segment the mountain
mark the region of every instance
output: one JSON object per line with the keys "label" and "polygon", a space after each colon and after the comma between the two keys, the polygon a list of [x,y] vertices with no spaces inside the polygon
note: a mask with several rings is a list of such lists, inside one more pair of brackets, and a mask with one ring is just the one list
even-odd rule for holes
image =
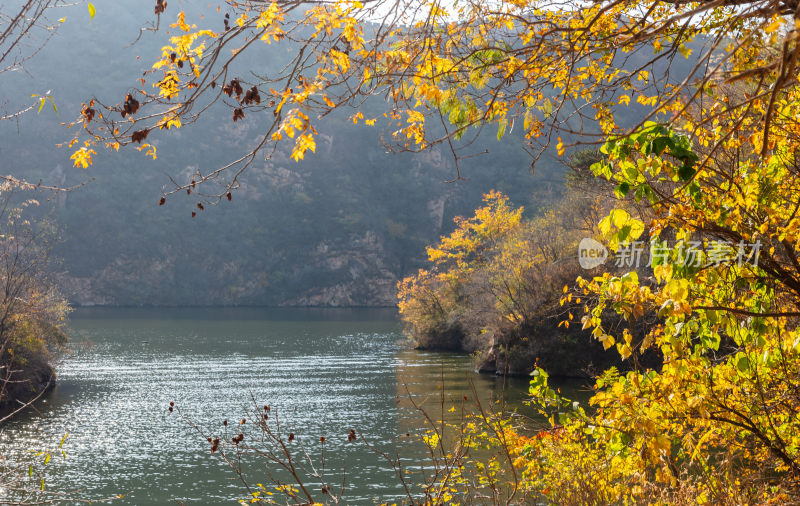
{"label": "mountain", "polygon": [[[119,102],[158,56],[179,9],[186,9],[188,22],[214,24],[221,14],[205,2],[170,2],[159,32],[145,32],[133,46],[141,26],[153,21],[152,7],[138,2],[94,1],[98,13],[90,24],[85,5],[66,7],[56,14],[67,18],[49,43],[23,71],[0,79],[0,92],[9,105],[31,101],[30,94],[50,91],[58,108],[57,114],[49,107],[0,125],[0,173],[67,187],[92,179],[84,186],[42,201],[37,213],[56,224],[62,236],[53,253],[60,259],[59,276],[72,302],[81,305],[277,305],[350,306],[394,305],[395,281],[425,265],[425,246],[453,229],[452,217],[471,214],[485,192],[496,188],[533,213],[561,194],[564,167],[552,158],[542,157],[533,176],[521,138],[514,132],[498,142],[493,132],[482,133],[473,150],[490,152],[461,162],[463,181],[447,183],[456,176],[454,163],[445,150],[436,148],[421,154],[389,154],[381,142],[382,129],[353,124],[340,112],[320,123],[316,152],[297,164],[281,149],[268,160],[257,160],[241,179],[242,185],[231,200],[198,212],[194,195],[170,198],[164,206],[156,205],[170,177],[180,180],[199,170],[206,172],[238,157],[256,142],[268,119],[251,114],[234,125],[226,108],[212,108],[203,121],[176,130],[156,141],[159,156],[155,161],[133,149],[99,153],[90,169],[73,168],[67,148],[55,148],[73,134],[60,124],[78,117],[82,103],[92,96],[111,104]],[[282,60],[274,47],[266,47],[242,59],[237,70],[267,73]],[[377,114],[382,104],[376,99],[364,106]]]}

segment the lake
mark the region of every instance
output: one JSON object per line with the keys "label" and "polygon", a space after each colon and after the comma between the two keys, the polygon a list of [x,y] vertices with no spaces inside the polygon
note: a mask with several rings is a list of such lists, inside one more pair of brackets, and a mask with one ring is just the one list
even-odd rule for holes
{"label": "lake", "polygon": [[[382,450],[394,452],[395,444],[410,463],[421,451],[414,435],[423,432],[424,418],[407,400],[409,394],[437,418],[443,394],[446,406],[460,405],[464,397],[487,406],[503,401],[513,408],[527,409],[521,402],[528,383],[525,379],[507,380],[474,373],[472,359],[465,355],[411,350],[392,309],[277,309],[243,308],[132,309],[86,308],[73,312],[70,323],[70,352],[59,362],[57,387],[36,409],[0,428],[0,452],[12,458],[28,450],[52,448],[66,432],[66,459],[54,458],[48,466],[51,486],[61,489],[82,489],[81,496],[95,498],[125,494],[116,504],[232,504],[244,495],[244,487],[187,420],[208,434],[222,435],[232,430],[248,410],[266,405],[279,414],[283,432],[293,432],[313,456],[319,456],[319,436],[326,436],[325,453],[333,475],[346,464],[345,500],[349,504],[368,504],[400,498],[402,489],[387,461],[362,445],[345,441],[351,428]],[[248,479],[267,484],[265,462],[248,463]],[[174,401],[185,419],[167,409]],[[222,427],[225,419],[231,420],[230,428]]]}

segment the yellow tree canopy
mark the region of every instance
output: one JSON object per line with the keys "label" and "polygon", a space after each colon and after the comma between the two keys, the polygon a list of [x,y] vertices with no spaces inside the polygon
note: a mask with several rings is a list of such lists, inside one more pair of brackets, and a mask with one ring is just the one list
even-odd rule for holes
{"label": "yellow tree canopy", "polygon": [[[209,180],[225,181],[219,199],[237,186],[236,176],[260,153],[268,155],[277,142],[289,142],[295,161],[314,149],[319,120],[335,108],[352,107],[352,121],[387,125],[399,149],[423,149],[442,142],[458,161],[462,154],[456,141],[471,128],[494,124],[500,136],[516,126],[533,145],[555,145],[559,153],[575,142],[597,142],[638,129],[647,121],[670,123],[705,138],[712,147],[731,142],[745,143],[765,157],[774,146],[775,124],[794,110],[789,107],[796,83],[800,13],[794,1],[636,1],[562,2],[520,0],[455,2],[387,0],[338,2],[272,1],[228,1],[223,32],[198,26],[194,23],[212,23],[211,18],[191,20],[181,11],[170,26],[177,32],[154,58],[153,68],[134,91],[116,106],[87,102],[81,119],[89,135],[85,142],[113,147],[137,143],[155,157],[155,150],[143,142],[160,132],[202,119],[210,104],[222,100],[232,109],[231,121],[243,120],[253,113],[272,118],[258,145],[227,166],[210,168],[195,181],[178,182],[169,195]],[[234,61],[258,45],[290,46],[292,58],[277,74],[261,76],[232,74]],[[366,119],[358,106],[371,94],[388,98],[385,115]],[[621,125],[615,118],[622,107],[636,107],[637,122]],[[76,165],[88,166],[91,145],[78,144],[86,149],[74,158]],[[731,131],[748,125],[759,125],[747,139],[739,139]],[[742,91],[733,96],[722,92],[734,84]],[[442,127],[426,129],[432,120]]]}
{"label": "yellow tree canopy", "polygon": [[[800,52],[800,4],[795,0],[630,1],[558,2],[518,0],[425,1],[379,0],[372,2],[230,1],[224,31],[205,30],[181,14],[172,26],[178,30],[144,79],[117,107],[89,101],[84,108],[75,163],[87,167],[98,142],[114,147],[134,143],[156,155],[145,139],[201,119],[212,103],[222,100],[232,109],[231,121],[245,121],[254,113],[272,119],[254,149],[224,167],[210,168],[193,180],[177,182],[163,197],[213,181],[223,184],[220,192],[206,191],[202,199],[228,198],[251,161],[287,141],[296,161],[313,152],[321,118],[338,108],[351,108],[353,122],[387,125],[398,148],[412,150],[445,145],[458,162],[462,137],[473,127],[496,126],[499,136],[517,127],[532,144],[553,145],[560,154],[577,142],[601,143],[605,159],[591,170],[615,182],[619,197],[645,203],[647,212],[638,217],[615,210],[597,226],[613,248],[649,235],[653,249],[652,276],[607,273],[579,280],[579,295],[588,301],[581,321],[601,342],[635,364],[639,353],[653,348],[664,360],[658,371],[635,366],[626,374],[608,370],[597,381],[592,411],[563,403],[541,374],[533,379],[532,394],[559,409],[549,437],[536,437],[514,449],[525,472],[525,486],[553,503],[682,502],[726,504],[797,502],[800,471],[800,260],[800,88],[797,81]],[[259,44],[291,45],[291,61],[273,76],[232,75],[233,61]],[[477,219],[460,222],[463,232],[429,251],[434,262],[469,258],[491,221]],[[630,321],[656,314],[646,336],[633,336],[632,325],[610,329],[603,323],[610,310]],[[374,94],[386,98],[387,108],[381,117],[366,117],[359,107]],[[436,294],[426,284],[418,291],[433,301]]]}

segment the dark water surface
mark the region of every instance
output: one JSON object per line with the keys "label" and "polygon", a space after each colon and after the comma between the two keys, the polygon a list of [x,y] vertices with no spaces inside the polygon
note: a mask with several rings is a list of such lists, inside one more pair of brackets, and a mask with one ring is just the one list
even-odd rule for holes
{"label": "dark water surface", "polygon": [[[277,408],[286,432],[293,431],[314,455],[319,449],[319,436],[324,435],[330,468],[347,464],[346,501],[350,504],[369,504],[390,500],[402,491],[387,462],[362,446],[344,442],[351,427],[382,449],[392,450],[397,442],[412,460],[416,451],[404,434],[421,432],[425,420],[404,398],[409,393],[436,415],[441,406],[442,384],[448,407],[475,395],[487,406],[500,400],[503,381],[474,373],[470,356],[410,350],[392,310],[357,309],[337,310],[306,309],[196,308],[190,309],[81,309],[71,315],[71,352],[59,366],[59,384],[45,402],[38,404],[39,414],[30,414],[0,428],[0,453],[13,456],[26,450],[52,447],[67,432],[67,459],[51,460],[52,483],[68,488],[85,488],[85,495],[97,498],[122,493],[126,498],[114,504],[177,504],[176,499],[190,504],[232,504],[243,495],[243,487],[223,463],[209,453],[209,444],[168,409],[171,400],[200,428],[219,435],[222,419],[240,420],[251,400]],[[516,379],[507,385],[505,397],[511,407],[519,407],[528,382]],[[267,482],[260,463],[248,468],[254,482]]]}

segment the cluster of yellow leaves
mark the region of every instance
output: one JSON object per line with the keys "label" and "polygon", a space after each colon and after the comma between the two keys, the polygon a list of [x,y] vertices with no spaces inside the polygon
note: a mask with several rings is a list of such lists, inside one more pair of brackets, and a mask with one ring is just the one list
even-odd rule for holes
{"label": "cluster of yellow leaves", "polygon": [[[798,89],[790,88],[778,98],[772,130],[775,140],[766,156],[758,156],[762,143],[756,119],[743,114],[733,135],[722,127],[725,117],[692,128],[692,139],[655,127],[623,140],[610,141],[604,149],[611,162],[597,165],[594,171],[618,182],[618,195],[648,201],[655,212],[649,228],[650,244],[662,252],[653,258],[652,277],[644,280],[635,271],[616,276],[608,272],[589,280],[578,279],[583,295],[597,302],[587,308],[582,324],[608,349],[614,346],[624,361],[654,349],[664,361],[658,369],[639,367],[623,375],[609,370],[596,383],[591,416],[581,411],[560,420],[565,433],[574,436],[553,446],[547,441],[529,440],[519,461],[541,490],[555,484],[577,493],[568,475],[559,469],[571,469],[560,452],[568,451],[575,463],[585,459],[601,469],[596,492],[636,500],[683,490],[700,504],[726,501],[778,502],[790,500],[791,487],[770,487],[761,475],[767,469],[790,484],[800,466],[800,394],[800,330],[797,325],[799,294],[795,288],[800,240],[796,211],[800,205],[796,167],[800,141],[797,131]],[[620,208],[599,222],[600,234],[615,248],[644,234],[645,225]],[[606,330],[604,314],[610,309],[623,316],[632,326]],[[649,313],[658,319],[644,335],[633,336],[633,324]],[[737,156],[703,156],[707,148],[720,145]],[[743,244],[760,254],[738,262],[731,255],[743,253]],[[692,242],[697,249],[696,262],[687,262],[685,248]],[[725,96],[707,106],[721,112]],[[696,140],[700,157],[694,155],[690,140]],[[765,111],[762,104],[755,104],[756,116]],[[727,241],[727,252],[719,247],[719,239]],[[664,234],[672,243],[659,239]]]}
{"label": "cluster of yellow leaves", "polygon": [[178,28],[185,33],[169,38],[172,45],[162,46],[162,59],[156,62],[153,66],[154,70],[164,67],[170,67],[177,68],[179,63],[189,63],[196,77],[199,76],[199,70],[196,66],[198,62],[202,58],[206,43],[204,40],[198,45],[194,46],[198,39],[205,37],[213,39],[217,37],[216,33],[210,30],[204,30],[192,31],[197,25],[186,25],[184,18],[185,14],[181,12],[178,17],[178,21],[170,26]]}
{"label": "cluster of yellow leaves", "polygon": [[469,218],[455,217],[456,228],[449,236],[443,236],[438,244],[427,248],[428,257],[433,266],[433,270],[421,270],[414,276],[408,277],[398,283],[398,307],[411,337],[415,339],[425,339],[439,333],[447,333],[449,313],[458,311],[462,292],[475,271],[488,272],[493,276],[506,276],[506,284],[497,279],[497,304],[501,313],[507,315],[513,320],[520,320],[519,309],[507,304],[508,300],[514,300],[513,292],[503,295],[503,287],[517,289],[519,283],[507,283],[508,277],[521,276],[525,267],[522,262],[506,263],[513,255],[510,250],[514,248],[524,248],[524,242],[512,240],[512,236],[521,230],[523,208],[514,209],[510,204],[508,197],[497,191],[493,191],[483,196],[485,205],[476,210],[474,216]]}
{"label": "cluster of yellow leaves", "polygon": [[97,153],[93,149],[85,147],[81,147],[81,148],[77,150],[71,155],[70,159],[73,160],[75,167],[79,167],[85,169],[92,164],[92,155]]}
{"label": "cluster of yellow leaves", "polygon": [[[775,69],[774,47],[794,32],[782,15],[737,17],[737,12],[715,4],[704,5],[625,2],[580,4],[557,10],[537,0],[476,1],[462,4],[412,3],[396,25],[388,23],[380,41],[366,40],[365,33],[373,34],[377,25],[371,25],[376,11],[356,0],[338,0],[313,4],[289,19],[278,1],[231,5],[240,12],[233,28],[247,42],[259,38],[268,44],[281,42],[289,31],[306,33],[314,52],[313,63],[302,63],[302,71],[313,74],[308,78],[288,71],[286,88],[280,91],[276,115],[289,106],[303,106],[306,112],[315,106],[338,107],[358,102],[362,93],[385,92],[393,102],[390,117],[396,142],[406,147],[428,148],[432,131],[424,126],[432,118],[444,117],[457,127],[448,134],[458,137],[470,126],[493,123],[500,138],[521,117],[525,137],[532,140],[565,117],[567,107],[586,102],[585,119],[595,121],[603,134],[618,135],[621,131],[614,117],[618,107],[639,104],[664,115],[681,113],[687,87],[669,82],[658,92],[651,86],[658,77],[647,66],[630,71],[619,65],[620,58],[647,45],[657,56],[673,48],[684,57],[689,57],[694,39],[715,30],[728,33],[733,41],[719,52],[728,63],[725,70],[733,76],[754,68]],[[206,46],[223,47],[223,40],[212,30],[197,29],[182,12],[171,26],[179,31],[161,50],[161,57],[152,67],[164,71],[154,82],[158,98],[173,102],[186,92],[186,100],[198,100],[193,91],[205,85],[201,93],[214,93],[214,79],[221,75],[225,59],[205,61]],[[166,112],[149,127],[178,127],[192,108],[186,103],[170,120]],[[307,133],[292,151],[298,161],[312,145],[313,137]],[[727,142],[742,142],[737,136],[725,136],[727,126],[718,119],[719,138]],[[558,138],[557,153],[565,153],[569,143]],[[736,111],[736,104],[725,104],[720,111]],[[758,111],[763,113],[768,100],[761,100]],[[249,48],[249,42],[232,53]],[[698,135],[700,144],[710,142]],[[716,79],[706,85],[711,90]]]}
{"label": "cluster of yellow leaves", "polygon": [[[663,368],[602,376],[592,401],[597,412],[562,421],[565,427],[545,438],[518,439],[517,465],[525,469],[529,485],[554,502],[571,502],[582,496],[574,476],[590,476],[596,501],[640,500],[653,483],[674,488],[683,475],[675,470],[680,463],[697,478],[697,500],[711,501],[726,478],[714,470],[715,459],[736,461],[743,476],[754,477],[762,468],[772,473],[800,473],[797,383],[799,339],[794,317],[800,296],[797,254],[800,249],[800,192],[796,172],[800,140],[800,96],[795,84],[778,88],[779,73],[794,60],[781,61],[777,47],[796,48],[798,31],[778,15],[746,15],[717,3],[597,2],[556,10],[539,1],[525,0],[422,3],[420,14],[389,31],[390,44],[368,47],[361,2],[342,0],[312,5],[297,21],[309,28],[316,48],[310,76],[273,93],[279,125],[270,140],[295,139],[291,157],[298,161],[316,147],[308,109],[317,104],[333,109],[353,98],[336,95],[336,85],[365,92],[384,91],[394,105],[389,117],[396,140],[406,146],[429,147],[427,119],[444,117],[456,127],[455,136],[474,124],[496,124],[500,138],[519,116],[528,140],[540,136],[547,125],[564,117],[563,107],[580,103],[610,142],[604,152],[610,159],[597,172],[616,182],[619,197],[647,202],[654,214],[648,225],[621,209],[612,211],[597,227],[613,248],[648,233],[651,240],[700,241],[707,261],[709,238],[718,236],[763,246],[760,266],[723,264],[693,270],[682,263],[676,246],[646,279],[634,272],[579,281],[581,290],[599,302],[588,308],[582,324],[608,349],[615,348],[622,358],[632,362],[643,350],[656,349],[664,358]],[[434,268],[400,282],[400,309],[404,317],[445,325],[447,310],[465,297],[459,291],[470,274],[491,264],[487,283],[522,279],[544,260],[525,248],[529,243],[514,240],[521,227],[521,209],[512,209],[503,195],[491,192],[473,218],[458,220],[455,232],[427,251]],[[725,32],[731,42],[716,54],[723,63],[697,90],[676,83],[654,88],[659,76],[649,68],[621,69],[619,59],[647,44],[656,56],[672,50],[688,58],[695,39]],[[181,82],[183,63],[197,80],[205,46],[216,34],[187,25],[182,14],[174,26],[184,33],[172,38],[155,67],[164,71],[156,86],[162,99],[173,100],[192,83]],[[283,39],[286,19],[276,1],[237,18],[238,28],[253,27],[267,44]],[[649,123],[639,135],[623,138],[615,116],[617,107],[638,104],[683,131],[681,136]],[[631,321],[655,314],[658,321],[645,336],[635,336],[631,329],[605,330],[603,314],[611,309]],[[516,301],[521,291],[513,287],[495,298],[510,322],[524,318]],[[180,127],[182,108],[163,114],[160,128]],[[87,167],[94,152],[86,145],[72,155],[76,165]],[[727,93],[722,76],[740,79],[747,92]],[[570,142],[557,137],[556,151],[564,155]],[[702,106],[684,101],[695,93],[703,95]],[[768,116],[772,129],[762,128]],[[364,119],[357,111],[351,121]]]}
{"label": "cluster of yellow leaves", "polygon": [[307,115],[299,109],[293,109],[288,113],[278,129],[272,136],[272,140],[281,140],[285,135],[291,138],[297,137],[291,156],[296,161],[302,160],[307,151],[315,152],[316,144],[313,135],[317,132],[311,124]]}
{"label": "cluster of yellow leaves", "polygon": [[160,119],[158,123],[159,129],[180,128],[182,125],[180,117],[177,113],[177,107],[173,107],[170,114],[165,115]]}
{"label": "cluster of yellow leaves", "polygon": [[488,249],[497,244],[510,232],[519,226],[524,208],[513,209],[510,205],[508,197],[497,191],[492,191],[483,197],[486,205],[476,210],[473,217],[466,219],[459,217],[455,219],[457,228],[451,235],[443,237],[438,245],[427,248],[428,260],[437,265],[452,263],[460,269],[467,270],[473,268],[473,264],[482,262],[481,252]]}
{"label": "cluster of yellow leaves", "polygon": [[[526,484],[554,503],[640,502],[684,493],[697,502],[785,502],[792,487],[773,487],[762,478],[765,471],[794,484],[800,467],[800,333],[798,329],[800,228],[797,166],[800,147],[800,92],[794,84],[775,94],[774,100],[754,99],[711,81],[707,88],[711,98],[701,108],[687,107],[676,88],[669,88],[672,98],[644,92],[654,76],[643,70],[618,87],[615,104],[638,103],[673,114],[672,122],[690,136],[681,137],[644,125],[652,131],[609,148],[610,162],[597,171],[616,182],[618,196],[648,202],[655,214],[648,225],[619,208],[599,222],[599,230],[613,248],[646,234],[667,253],[647,280],[632,272],[621,275],[604,274],[579,283],[585,297],[600,301],[589,306],[582,322],[604,346],[629,361],[652,349],[664,357],[659,369],[638,368],[623,375],[610,370],[599,379],[592,402],[594,412],[554,418],[555,429],[545,436],[518,440],[516,465],[525,470]],[[605,59],[587,60],[577,75],[562,72],[554,59],[563,55],[556,46],[522,64],[511,52],[483,53],[474,62],[456,63],[448,48],[485,47],[490,29],[476,17],[473,29],[447,29],[448,43],[405,41],[385,64],[395,72],[411,76],[394,92],[398,101],[416,97],[418,104],[447,110],[453,123],[467,123],[466,98],[449,104],[460,85],[477,90],[488,85],[492,68],[500,75],[532,75],[524,94],[544,75],[552,76],[552,85],[564,95],[589,100],[602,81],[621,78]],[[748,47],[728,47],[731,75],[770,67],[773,52],[764,48],[779,41],[786,19],[751,20],[742,29],[754,43]],[[761,256],[753,263],[717,262],[712,239],[760,247]],[[521,104],[498,93],[484,107],[471,104],[481,122],[500,122]],[[604,329],[604,314],[611,309],[633,323],[650,314],[659,319],[645,335],[634,335],[632,328]],[[525,129],[536,128],[532,107],[549,117],[555,106],[543,97],[526,97]],[[629,28],[603,16],[590,31],[604,37]],[[578,34],[586,19],[570,14],[539,13],[556,25],[565,20]],[[428,251],[432,261],[458,263],[460,249],[437,247]],[[701,269],[687,264],[680,250],[693,240],[699,244]],[[615,133],[612,111],[599,105],[594,113],[604,132]],[[424,145],[424,123],[416,120],[412,136],[407,129],[397,132]],[[724,20],[722,11],[698,17],[697,34],[709,32],[702,19]],[[470,252],[470,235],[454,233],[455,244]],[[692,33],[677,45],[680,53],[688,56]],[[655,7],[654,16],[674,16],[673,7]],[[667,37],[653,42],[656,54],[673,41]],[[536,30],[526,26],[525,42],[537,37]],[[599,13],[599,5],[586,10],[588,18]],[[765,116],[771,117],[770,131],[762,129]],[[559,137],[557,150],[563,154],[566,145]],[[661,239],[662,234],[674,243],[670,249]]]}
{"label": "cluster of yellow leaves", "polygon": [[280,40],[284,33],[281,24],[285,17],[284,13],[276,2],[272,2],[266,10],[262,11],[257,19],[256,28],[264,31],[260,37],[262,41],[269,43]]}
{"label": "cluster of yellow leaves", "polygon": [[[499,329],[517,329],[509,343],[519,345],[526,340],[531,327],[547,317],[554,304],[553,289],[574,280],[578,269],[577,260],[572,254],[583,232],[564,226],[587,206],[586,199],[576,200],[568,198],[555,209],[529,220],[523,219],[523,208],[513,208],[507,196],[493,190],[484,196],[484,204],[469,218],[457,217],[455,230],[427,249],[430,268],[407,278],[398,284],[399,309],[409,335],[417,344],[432,343],[439,346],[455,346],[459,335],[485,343],[489,335],[496,335]],[[467,325],[462,320],[463,314],[472,314]]]}
{"label": "cluster of yellow leaves", "polygon": [[144,151],[146,155],[151,157],[154,161],[157,157],[157,148],[153,145],[145,143],[138,147],[137,150],[141,152],[142,151]]}

